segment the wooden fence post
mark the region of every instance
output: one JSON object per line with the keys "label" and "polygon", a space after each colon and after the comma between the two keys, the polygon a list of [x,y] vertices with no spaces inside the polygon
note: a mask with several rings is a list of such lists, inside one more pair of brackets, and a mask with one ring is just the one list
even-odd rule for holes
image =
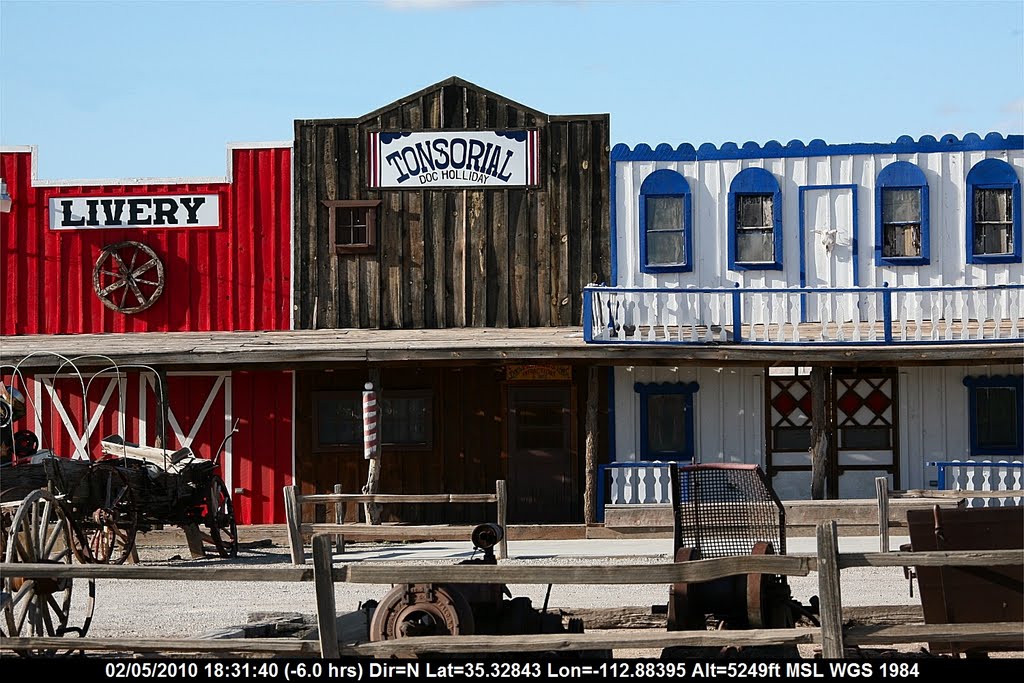
{"label": "wooden fence post", "polygon": [[889,518],[888,477],[876,477],[875,482],[876,496],[878,503],[878,526],[879,532],[880,552],[890,552],[889,529]]}
{"label": "wooden fence post", "polygon": [[827,659],[842,659],[844,654],[842,626],[842,612],[838,550],[837,526],[833,519],[819,523],[816,530],[817,540],[817,569],[819,581],[819,616],[822,632],[822,645],[823,657]]}
{"label": "wooden fence post", "polygon": [[[334,503],[335,519],[335,523],[339,525],[344,524],[344,516],[345,504],[341,500]],[[345,552],[345,542],[344,535],[340,534],[335,535],[336,552],[340,554]],[[335,484],[333,488],[335,494],[342,494],[342,484]]]}
{"label": "wooden fence post", "polygon": [[507,489],[505,480],[496,480],[496,490],[497,524],[502,529],[503,535],[502,539],[499,543],[498,554],[499,559],[508,559],[508,550],[507,545],[509,532],[507,526]]}
{"label": "wooden fence post", "polygon": [[334,579],[332,570],[331,539],[330,535],[315,535],[312,541],[313,567],[317,612],[318,632],[322,658],[335,659],[340,658],[340,651],[337,632],[337,620]]}
{"label": "wooden fence post", "polygon": [[292,562],[297,565],[303,565],[305,561],[302,538],[300,529],[301,523],[301,509],[298,502],[297,487],[293,485],[284,487],[284,499],[286,519]]}

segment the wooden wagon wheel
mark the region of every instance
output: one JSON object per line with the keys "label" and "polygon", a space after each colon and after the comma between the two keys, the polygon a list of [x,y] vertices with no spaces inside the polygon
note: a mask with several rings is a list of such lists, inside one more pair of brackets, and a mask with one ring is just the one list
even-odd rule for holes
{"label": "wooden wagon wheel", "polygon": [[106,307],[121,313],[128,314],[140,312],[152,306],[163,292],[165,281],[163,264],[152,249],[146,245],[135,241],[127,241],[108,245],[102,249],[94,267],[92,276],[94,291]]}
{"label": "wooden wagon wheel", "polygon": [[[8,576],[3,579],[3,590],[9,597],[4,606],[4,614],[8,636],[13,637],[61,637],[69,634],[84,637],[91,623],[95,602],[95,579],[88,580],[88,593],[85,598],[72,601],[73,580],[69,578],[53,578]],[[4,559],[9,563],[71,564],[72,559],[72,544],[68,521],[61,504],[52,494],[43,489],[37,489],[25,498],[13,516]],[[73,647],[68,650],[41,650],[19,651],[20,654],[50,656],[75,652]],[[76,618],[76,623],[80,620],[81,626],[72,625],[72,611],[80,611]]]}
{"label": "wooden wagon wheel", "polygon": [[238,540],[236,523],[231,500],[226,485],[219,476],[214,475],[211,483],[209,497],[206,503],[206,513],[204,522],[209,531],[208,539],[216,548],[221,557],[228,558],[237,556]]}
{"label": "wooden wagon wheel", "polygon": [[79,533],[75,534],[74,552],[81,563],[97,563],[123,564],[132,554],[135,547],[139,515],[137,501],[128,479],[122,471],[110,463],[98,463],[91,468],[87,479],[89,488],[89,507],[79,524]]}

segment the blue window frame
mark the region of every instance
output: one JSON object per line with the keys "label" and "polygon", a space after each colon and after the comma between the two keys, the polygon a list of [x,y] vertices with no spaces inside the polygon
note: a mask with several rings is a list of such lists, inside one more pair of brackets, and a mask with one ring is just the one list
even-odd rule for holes
{"label": "blue window frame", "polygon": [[692,258],[691,192],[686,179],[676,171],[662,168],[647,176],[641,185],[639,203],[640,247],[641,272],[651,273],[664,272],[689,272],[693,271]]}
{"label": "blue window frame", "polygon": [[693,396],[700,388],[696,382],[684,383],[637,383],[633,386],[640,399],[640,460],[661,460],[692,461],[694,456]]}
{"label": "blue window frame", "polygon": [[737,175],[730,184],[728,214],[729,230],[728,257],[730,270],[782,270],[782,211],[781,192],[778,182],[772,174],[762,168],[746,168]]}
{"label": "blue window frame", "polygon": [[875,260],[877,265],[924,265],[930,263],[929,189],[926,177],[921,169],[915,165],[904,161],[897,161],[884,167],[876,179],[875,204]]}
{"label": "blue window frame", "polygon": [[967,377],[962,381],[969,391],[969,414],[970,456],[1024,456],[1024,376],[992,376],[987,377]]}
{"label": "blue window frame", "polygon": [[966,216],[966,250],[968,263],[982,264],[1020,263],[1022,259],[1021,242],[1021,195],[1020,182],[1013,167],[1000,159],[985,159],[974,166],[968,174],[967,179]]}

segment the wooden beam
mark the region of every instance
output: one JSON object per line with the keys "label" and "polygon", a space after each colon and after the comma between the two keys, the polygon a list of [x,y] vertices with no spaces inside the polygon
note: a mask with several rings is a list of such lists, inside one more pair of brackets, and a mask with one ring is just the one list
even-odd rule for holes
{"label": "wooden beam", "polygon": [[985,623],[935,624],[910,624],[890,626],[858,626],[848,628],[845,640],[849,645],[885,645],[901,643],[934,642],[986,642],[997,640],[1016,644],[1019,649],[1024,649],[1024,622],[990,622]]}
{"label": "wooden beam", "polygon": [[298,487],[294,485],[283,487],[284,501],[290,551],[292,563],[296,565],[301,565],[305,564],[305,558],[301,533],[301,508],[298,502]]}
{"label": "wooden beam", "polygon": [[0,563],[0,575],[6,577],[69,578],[124,579],[161,580],[226,581],[308,582],[313,580],[312,570],[308,568],[271,566],[259,567],[186,567],[142,565],[138,566],[91,564]]}
{"label": "wooden beam", "polygon": [[827,659],[842,659],[844,654],[842,623],[842,608],[840,578],[840,568],[838,558],[838,537],[836,523],[832,521],[826,521],[817,526],[817,548],[820,612],[819,618],[821,626],[823,656]]}
{"label": "wooden beam", "polygon": [[888,552],[890,549],[889,534],[889,514],[888,477],[877,477],[874,479],[878,509],[878,521],[880,552]]}
{"label": "wooden beam", "polygon": [[497,494],[360,494],[331,493],[333,494],[318,494],[298,495],[298,502],[302,504],[364,503],[368,502],[387,503],[492,503],[497,502]]}
{"label": "wooden beam", "polygon": [[303,524],[300,528],[303,534],[342,534],[350,540],[373,540],[416,541],[470,541],[474,527],[463,525],[407,525],[383,524],[378,526],[360,523],[338,525],[330,523],[320,523],[318,524]]}
{"label": "wooden beam", "polygon": [[316,602],[318,632],[322,658],[336,659],[340,656],[337,632],[337,616],[335,596],[335,588],[332,571],[331,540],[329,536],[321,535],[313,537],[313,568]]}
{"label": "wooden beam", "polygon": [[508,559],[508,542],[509,532],[507,524],[507,493],[506,480],[496,480],[496,508],[497,506],[496,517],[498,526],[501,528],[503,536],[498,546],[497,559]]}
{"label": "wooden beam", "polygon": [[889,552],[885,553],[845,553],[839,556],[839,564],[842,569],[858,567],[948,566],[1003,566],[1024,564],[1024,549],[978,551],[968,550],[946,551]]}
{"label": "wooden beam", "polygon": [[830,367],[814,366],[810,373],[812,408],[810,448],[812,476],[811,497],[815,500],[820,500],[828,497],[827,484],[829,468],[828,463],[829,444],[828,440],[829,428],[827,414],[827,381],[830,374]]}
{"label": "wooden beam", "polygon": [[[336,501],[334,505],[335,524],[342,525],[344,521],[345,504],[341,501]],[[336,551],[340,554],[345,552],[345,541],[343,533],[335,535]],[[336,495],[342,494],[342,484],[335,484],[333,488]]]}
{"label": "wooden beam", "polygon": [[591,365],[588,369],[587,396],[585,426],[585,480],[584,503],[584,522],[588,525],[596,524],[597,519],[596,512],[598,504],[603,504],[603,501],[596,501],[597,477],[596,453],[597,447],[597,422],[599,386],[598,381],[598,369],[596,365]]}
{"label": "wooden beam", "polygon": [[[233,654],[282,654],[317,656],[321,653],[318,643],[294,638],[237,638],[202,640],[198,639],[186,640],[160,638],[146,639],[122,638],[74,638],[74,650],[93,651],[151,653],[170,652]],[[0,640],[0,650],[67,650],[72,644],[69,638],[57,637],[6,637]]]}

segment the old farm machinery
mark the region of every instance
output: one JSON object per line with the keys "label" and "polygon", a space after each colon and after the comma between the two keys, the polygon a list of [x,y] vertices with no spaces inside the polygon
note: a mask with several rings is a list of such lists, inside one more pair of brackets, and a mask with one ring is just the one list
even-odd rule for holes
{"label": "old farm machinery", "polygon": [[[502,635],[583,633],[583,622],[573,618],[564,626],[560,612],[548,612],[546,603],[541,610],[534,608],[529,597],[513,597],[505,584],[402,584],[396,586],[377,603],[369,601],[366,606],[372,609],[369,625],[369,640],[382,641],[409,637],[439,635]],[[495,524],[480,524],[474,528],[472,535],[473,548],[484,554],[458,563],[473,565],[497,565],[494,548],[503,538],[503,529]],[[591,657],[609,653],[588,652]]]}
{"label": "old farm machinery", "polygon": [[[228,440],[224,440],[213,459],[198,458],[188,447],[175,452],[126,443],[119,435],[102,440],[102,459],[61,458],[49,450],[39,450],[39,440],[31,430],[15,430],[15,423],[26,414],[26,401],[13,382],[8,386],[0,382],[0,502],[0,550],[5,563],[122,563],[135,555],[136,534],[166,525],[178,525],[188,531],[206,527],[202,538],[212,544],[222,558],[237,554],[237,530],[228,488],[217,474],[219,458]],[[94,580],[87,581],[87,598],[72,598],[72,579],[3,577],[3,629],[6,634],[43,636],[86,635],[93,613]]]}
{"label": "old farm machinery", "polygon": [[[673,468],[672,476],[674,517],[674,561],[681,562],[737,556],[785,554],[785,511],[762,470],[756,465],[726,464],[700,464]],[[803,617],[817,625],[815,599],[808,608],[793,599],[785,576],[752,573],[731,576],[700,583],[677,583],[670,586],[668,606],[668,630],[791,628]],[[684,654],[685,649],[674,649],[669,655]]]}

